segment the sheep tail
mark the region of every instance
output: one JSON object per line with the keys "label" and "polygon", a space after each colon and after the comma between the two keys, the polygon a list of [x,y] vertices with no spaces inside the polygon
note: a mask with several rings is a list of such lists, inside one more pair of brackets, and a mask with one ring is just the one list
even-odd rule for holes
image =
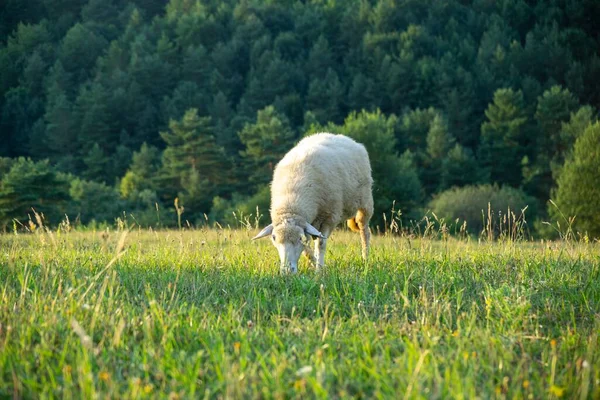
{"label": "sheep tail", "polygon": [[354,217],[352,218],[347,220],[347,225],[352,231],[356,232],[360,232],[360,230],[356,221],[356,218]]}

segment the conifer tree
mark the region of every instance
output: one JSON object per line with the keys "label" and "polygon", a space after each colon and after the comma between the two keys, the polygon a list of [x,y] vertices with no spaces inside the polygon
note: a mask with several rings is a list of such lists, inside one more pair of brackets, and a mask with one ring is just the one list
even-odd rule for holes
{"label": "conifer tree", "polygon": [[58,175],[49,165],[48,161],[35,162],[30,159],[18,158],[12,165],[9,171],[3,175],[0,181],[0,229],[5,230],[12,220],[16,219],[22,223],[26,221],[29,215],[33,216],[32,208],[46,216],[46,223],[57,223],[63,212],[68,198],[68,183]]}
{"label": "conifer tree", "polygon": [[560,213],[568,217],[575,217],[573,227],[577,232],[586,233],[592,238],[600,238],[600,187],[600,145],[600,123],[596,122],[588,127],[575,143],[572,156],[568,158],[563,167],[557,182],[558,186],[553,196],[558,209],[549,204],[549,211],[553,219],[563,222]]}
{"label": "conifer tree", "polygon": [[[196,109],[189,109],[180,121],[171,120],[169,124],[169,131],[161,132],[160,135],[167,145],[162,156],[162,166],[160,172],[160,189],[162,196],[170,204],[178,196],[187,201],[194,208],[190,208],[184,204],[190,214],[197,217],[201,212],[208,212],[214,196],[228,189],[230,172],[230,166],[221,147],[216,144],[210,117],[199,117]],[[191,178],[201,186],[192,188],[189,184]]]}
{"label": "conifer tree", "polygon": [[517,188],[522,182],[521,161],[524,155],[525,133],[524,129],[527,122],[522,92],[509,89],[499,89],[495,92],[493,104],[489,105],[485,113],[487,121],[482,124],[481,129],[482,136],[481,140],[480,155],[482,166],[488,171],[491,183],[508,184]]}
{"label": "conifer tree", "polygon": [[293,147],[295,136],[286,117],[278,113],[273,106],[269,106],[257,112],[257,121],[252,124],[246,124],[239,134],[241,140],[246,149],[240,153],[245,163],[245,170],[250,171],[250,181],[256,186],[270,182],[275,165],[290,148]]}

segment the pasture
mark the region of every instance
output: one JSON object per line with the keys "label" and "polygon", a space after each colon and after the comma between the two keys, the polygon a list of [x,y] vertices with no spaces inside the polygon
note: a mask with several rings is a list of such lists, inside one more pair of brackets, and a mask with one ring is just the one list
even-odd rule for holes
{"label": "pasture", "polygon": [[0,235],[0,397],[5,398],[421,398],[600,398],[600,246],[582,243],[481,242],[466,240],[373,236],[371,259],[367,266],[361,261],[359,235],[337,230],[329,241],[326,270],[318,274],[302,258],[297,276],[280,276],[276,251],[267,240],[250,242],[255,230],[224,230],[180,231],[44,232]]}

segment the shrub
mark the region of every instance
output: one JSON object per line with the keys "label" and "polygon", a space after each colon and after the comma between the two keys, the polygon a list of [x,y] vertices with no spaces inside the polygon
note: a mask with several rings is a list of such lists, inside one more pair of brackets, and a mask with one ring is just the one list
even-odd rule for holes
{"label": "shrub", "polygon": [[[523,219],[522,211],[527,207],[527,219],[531,219],[536,216],[537,205],[535,199],[528,196],[521,190],[506,186],[502,187],[487,184],[478,186],[467,186],[459,188],[454,188],[441,193],[429,203],[430,210],[440,218],[444,218],[448,225],[456,223],[461,226],[466,221],[467,231],[472,234],[479,234],[491,226],[496,234],[509,222],[505,219],[509,210],[518,221]],[[514,219],[511,214],[511,224]]]}
{"label": "shrub", "polygon": [[120,198],[119,192],[114,188],[101,183],[75,178],[71,180],[71,184],[69,192],[72,200],[72,204],[69,208],[69,214],[76,213],[78,220],[84,224],[89,224],[92,220],[99,221],[112,221],[120,215],[124,210],[126,205]]}
{"label": "shrub", "polygon": [[[210,216],[211,220],[219,222],[220,224],[229,225],[233,227],[239,226],[240,224],[245,225],[250,222],[254,223],[259,217],[262,222],[270,223],[270,218],[269,214],[270,206],[270,185],[262,185],[256,193],[249,197],[234,196],[231,200],[226,200],[217,196],[213,201],[213,205]],[[257,206],[258,210],[259,215],[257,215]]]}

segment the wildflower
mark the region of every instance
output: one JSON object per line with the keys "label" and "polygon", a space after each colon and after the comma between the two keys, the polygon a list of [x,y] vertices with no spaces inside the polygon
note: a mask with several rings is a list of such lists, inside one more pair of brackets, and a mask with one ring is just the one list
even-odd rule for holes
{"label": "wildflower", "polygon": [[104,371],[101,371],[99,375],[100,380],[105,381],[103,382],[108,382],[110,379],[110,374],[108,372]]}
{"label": "wildflower", "polygon": [[303,379],[299,379],[295,381],[294,385],[294,389],[297,390],[301,390],[305,388],[306,381]]}
{"label": "wildflower", "polygon": [[555,385],[552,385],[549,390],[551,394],[552,394],[559,398],[563,396],[565,391],[565,389]]}
{"label": "wildflower", "polygon": [[530,384],[529,380],[524,380],[522,384],[523,388],[526,389],[530,386]]}

